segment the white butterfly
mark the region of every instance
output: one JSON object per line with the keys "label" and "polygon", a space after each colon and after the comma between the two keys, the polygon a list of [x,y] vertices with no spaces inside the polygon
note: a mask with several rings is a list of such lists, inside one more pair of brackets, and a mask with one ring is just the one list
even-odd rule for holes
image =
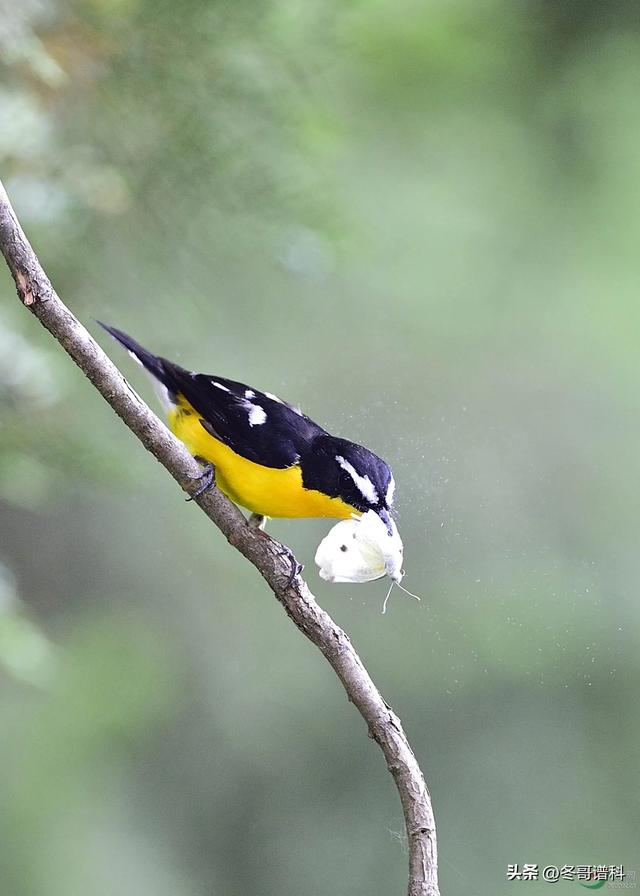
{"label": "white butterfly", "polygon": [[369,510],[361,516],[339,522],[330,531],[320,543],[315,556],[321,578],[331,583],[361,583],[375,580],[387,575],[393,580],[383,605],[384,614],[388,599],[394,584],[398,585],[402,590],[419,600],[417,596],[408,591],[400,584],[404,574],[402,569],[403,545],[396,526],[390,516],[388,527],[375,511]]}

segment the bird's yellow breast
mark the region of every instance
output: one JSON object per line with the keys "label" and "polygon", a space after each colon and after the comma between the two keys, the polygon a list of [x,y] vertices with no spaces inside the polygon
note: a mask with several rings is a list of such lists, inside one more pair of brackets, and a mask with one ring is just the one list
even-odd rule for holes
{"label": "bird's yellow breast", "polygon": [[216,485],[233,501],[254,513],[271,517],[315,517],[348,518],[358,511],[338,498],[332,498],[319,491],[303,488],[301,467],[297,464],[285,469],[277,469],[260,465],[239,455],[228,446],[210,434],[201,424],[201,415],[180,395],[179,404],[169,412],[169,424],[172,431],[187,447],[191,453],[213,464],[215,468]]}

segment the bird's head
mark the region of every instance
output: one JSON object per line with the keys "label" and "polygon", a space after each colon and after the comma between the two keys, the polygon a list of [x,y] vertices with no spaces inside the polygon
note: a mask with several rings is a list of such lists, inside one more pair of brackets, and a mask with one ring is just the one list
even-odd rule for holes
{"label": "bird's head", "polygon": [[304,485],[308,488],[315,488],[333,497],[337,497],[361,513],[371,510],[378,514],[387,527],[391,528],[389,512],[393,506],[395,483],[390,468],[382,459],[366,448],[350,441],[326,435],[314,441],[312,452],[302,463]]}

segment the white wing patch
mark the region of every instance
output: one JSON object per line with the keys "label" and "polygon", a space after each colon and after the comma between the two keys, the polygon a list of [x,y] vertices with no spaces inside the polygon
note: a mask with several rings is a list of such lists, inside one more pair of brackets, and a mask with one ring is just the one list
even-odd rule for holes
{"label": "white wing patch", "polygon": [[363,476],[358,473],[350,462],[338,454],[335,459],[341,468],[347,472],[362,495],[370,504],[379,504],[379,497],[375,487],[367,474]]}
{"label": "white wing patch", "polygon": [[[255,391],[251,389],[246,389],[242,401],[243,406],[248,412],[248,422],[251,427],[265,424],[267,417],[266,413],[260,405],[255,404],[250,400],[256,397]],[[213,379],[210,382],[215,387],[230,394],[233,394],[231,390],[223,384]]]}
{"label": "white wing patch", "polygon": [[[262,406],[253,403],[253,400],[262,396],[281,404],[286,405],[284,401],[274,394],[269,392],[262,393],[250,388],[244,389],[244,393],[239,395],[231,389],[215,379],[210,379],[212,386],[230,394],[235,395],[236,399],[240,400],[243,406],[248,411],[248,422],[251,427],[262,425],[267,421],[267,414]],[[291,409],[302,416],[302,412],[296,408]],[[141,363],[133,354],[132,357],[140,363]]]}
{"label": "white wing patch", "polygon": [[303,416],[302,411],[299,407],[294,406],[284,401],[276,395],[270,392],[263,392],[264,395],[271,400],[276,402],[280,404],[286,405],[292,411],[300,416]]}
{"label": "white wing patch", "polygon": [[261,406],[252,404],[251,402],[247,402],[246,406],[249,412],[248,420],[251,427],[264,424],[267,418],[266,412],[264,410]]}

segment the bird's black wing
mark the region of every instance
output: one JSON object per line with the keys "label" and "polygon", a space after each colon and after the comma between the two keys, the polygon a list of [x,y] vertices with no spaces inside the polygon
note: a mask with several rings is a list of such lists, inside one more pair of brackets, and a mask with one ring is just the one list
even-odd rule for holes
{"label": "bird's black wing", "polygon": [[128,350],[131,355],[164,387],[168,401],[179,405],[179,396],[183,395],[189,403],[201,416],[201,423],[205,429],[241,456],[264,466],[282,469],[295,465],[317,435],[325,435],[325,431],[294,407],[270,393],[265,393],[244,384],[216,376],[193,373],[147,350],[125,332],[98,321],[100,325]]}
{"label": "bird's black wing", "polygon": [[161,358],[166,385],[176,395],[182,394],[201,416],[201,423],[205,429],[237,453],[251,461],[272,468],[286,468],[296,464],[315,436],[324,434],[324,430],[295,408],[270,393],[265,393],[244,384],[216,376],[192,373]]}

